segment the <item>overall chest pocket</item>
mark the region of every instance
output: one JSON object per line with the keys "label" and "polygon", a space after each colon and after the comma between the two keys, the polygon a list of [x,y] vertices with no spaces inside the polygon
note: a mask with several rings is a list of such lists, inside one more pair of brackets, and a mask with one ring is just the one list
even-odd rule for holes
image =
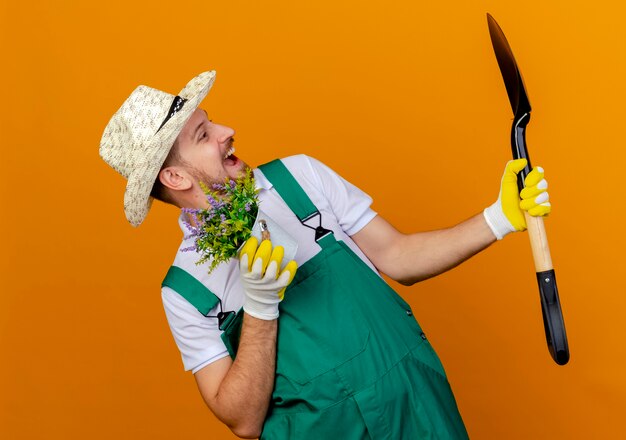
{"label": "overall chest pocket", "polygon": [[336,266],[342,260],[331,255],[323,258],[301,278],[296,278],[285,294],[285,299],[281,302],[277,346],[277,376],[281,376],[302,385],[356,357],[366,349],[370,332],[367,322],[353,302],[358,292],[346,291],[350,284],[341,272],[341,268]]}

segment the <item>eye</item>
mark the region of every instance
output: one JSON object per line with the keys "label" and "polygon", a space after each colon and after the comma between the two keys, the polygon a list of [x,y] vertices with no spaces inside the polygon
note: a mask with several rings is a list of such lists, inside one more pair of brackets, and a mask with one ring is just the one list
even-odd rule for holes
{"label": "eye", "polygon": [[206,132],[203,132],[201,136],[200,137],[201,140],[203,138],[206,137]]}

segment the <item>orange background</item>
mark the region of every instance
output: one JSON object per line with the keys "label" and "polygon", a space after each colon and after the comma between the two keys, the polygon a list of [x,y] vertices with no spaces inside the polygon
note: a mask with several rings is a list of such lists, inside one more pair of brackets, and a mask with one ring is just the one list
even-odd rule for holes
{"label": "orange background", "polygon": [[1,3],[2,69],[0,223],[2,227],[0,333],[0,437],[5,438],[231,438],[231,434],[206,410],[190,373],[185,373],[162,309],[159,286],[180,242],[176,208],[157,203],[141,228],[134,229],[124,219],[122,203],[125,181],[98,157],[99,138],[109,118],[136,86],[143,83],[176,94],[195,74],[217,69],[216,83],[203,105],[213,120],[236,128],[237,153],[253,166],[278,157],[304,152],[323,161],[374,197],[374,209],[405,232],[448,227],[475,214],[495,200],[503,167],[510,156],[509,132],[512,115],[488,35],[485,13],[490,11],[504,29],[524,75],[534,109],[527,136],[532,161],[546,169],[554,210],[546,224],[559,284],[572,358],[566,367],[557,367],[548,354],[527,234],[513,234],[451,272],[406,289],[393,284],[409,300],[444,363],[470,436],[476,439],[541,439],[616,438],[625,436],[626,384],[624,257],[624,105],[626,101],[625,8],[622,2],[523,1],[364,2],[360,1],[274,2],[35,1]]}

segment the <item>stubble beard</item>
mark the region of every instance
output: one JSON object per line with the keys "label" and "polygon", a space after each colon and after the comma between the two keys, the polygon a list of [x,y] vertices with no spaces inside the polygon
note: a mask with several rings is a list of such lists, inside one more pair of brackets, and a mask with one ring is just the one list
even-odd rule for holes
{"label": "stubble beard", "polygon": [[[221,195],[226,195],[225,191],[221,189],[217,189],[214,185],[224,185],[226,178],[233,179],[229,175],[222,178],[213,178],[203,171],[193,166],[188,168],[190,172],[198,184],[201,182],[205,185],[210,189],[216,192]],[[250,167],[245,162],[241,161],[242,163],[242,168],[237,177],[238,178],[245,176],[246,172]]]}

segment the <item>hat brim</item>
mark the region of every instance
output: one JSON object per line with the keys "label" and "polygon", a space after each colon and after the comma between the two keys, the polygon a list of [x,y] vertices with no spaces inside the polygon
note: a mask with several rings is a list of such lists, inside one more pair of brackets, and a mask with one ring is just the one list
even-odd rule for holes
{"label": "hat brim", "polygon": [[192,79],[178,95],[187,100],[180,111],[173,115],[154,137],[152,143],[149,154],[144,158],[144,166],[136,167],[128,178],[124,198],[124,209],[127,220],[135,227],[140,225],[147,216],[153,201],[150,195],[159,172],[177,137],[184,126],[206,96],[211,88],[215,78],[215,71],[209,71],[201,74]]}

